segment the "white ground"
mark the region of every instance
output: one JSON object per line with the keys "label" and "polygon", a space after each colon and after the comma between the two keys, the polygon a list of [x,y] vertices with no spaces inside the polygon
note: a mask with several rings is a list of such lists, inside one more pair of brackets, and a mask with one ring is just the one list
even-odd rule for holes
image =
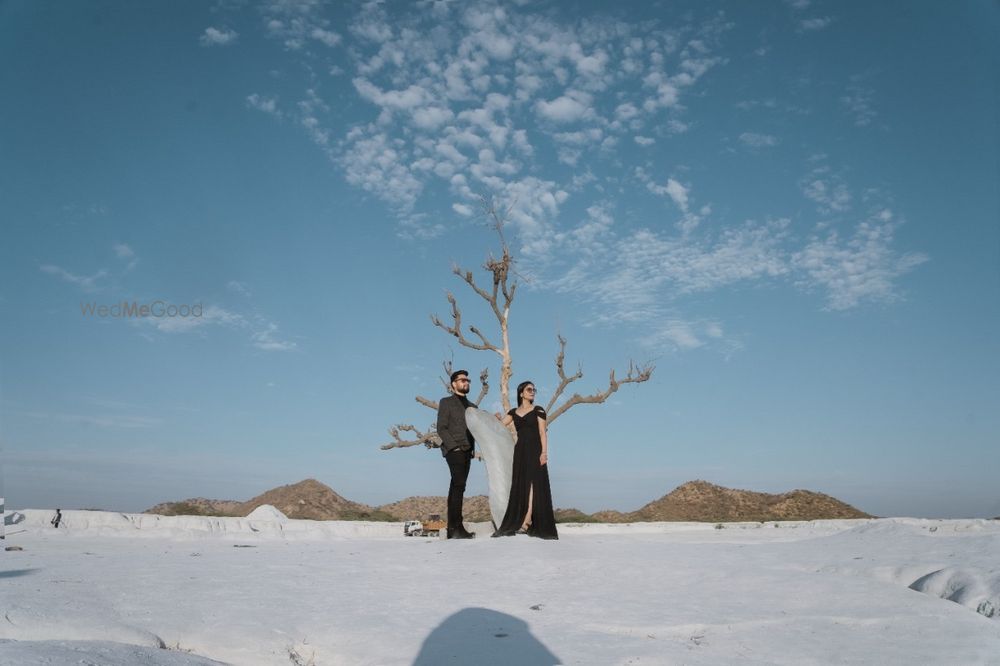
{"label": "white ground", "polygon": [[49,526],[52,511],[27,511],[8,517],[6,546],[24,547],[0,555],[0,664],[190,665],[211,663],[328,665],[547,664],[1000,664],[1000,521],[896,519],[769,524],[727,524],[722,530],[704,524],[560,525],[561,541],[549,542],[525,537],[455,541],[402,537],[402,524],[293,521],[264,509],[250,519],[176,518],[96,512],[66,512],[60,529]]}

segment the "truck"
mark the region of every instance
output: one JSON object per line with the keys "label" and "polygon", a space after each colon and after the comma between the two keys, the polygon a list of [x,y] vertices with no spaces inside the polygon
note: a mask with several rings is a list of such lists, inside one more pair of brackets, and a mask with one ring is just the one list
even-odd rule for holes
{"label": "truck", "polygon": [[435,537],[440,535],[440,531],[446,528],[446,522],[442,520],[439,514],[431,514],[424,521],[418,520],[409,520],[404,522],[404,535],[408,537],[415,536],[428,536]]}

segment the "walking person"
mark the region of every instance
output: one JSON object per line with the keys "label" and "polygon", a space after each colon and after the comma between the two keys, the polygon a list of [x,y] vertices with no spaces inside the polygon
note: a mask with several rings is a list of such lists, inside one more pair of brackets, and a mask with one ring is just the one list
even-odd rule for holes
{"label": "walking person", "polygon": [[439,401],[436,429],[441,441],[441,451],[448,465],[451,477],[447,503],[447,539],[466,539],[475,537],[463,525],[463,506],[464,494],[475,446],[474,438],[466,426],[465,411],[468,407],[478,407],[466,398],[471,386],[467,370],[457,370],[450,375],[450,386],[451,394]]}

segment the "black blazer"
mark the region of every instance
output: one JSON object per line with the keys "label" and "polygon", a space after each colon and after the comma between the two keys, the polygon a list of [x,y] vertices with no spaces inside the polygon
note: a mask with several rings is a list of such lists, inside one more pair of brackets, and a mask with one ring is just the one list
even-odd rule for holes
{"label": "black blazer", "polygon": [[466,427],[465,411],[467,407],[478,407],[466,398],[454,394],[443,398],[439,402],[436,428],[441,441],[441,449],[443,457],[453,450],[467,450],[474,452],[475,439]]}

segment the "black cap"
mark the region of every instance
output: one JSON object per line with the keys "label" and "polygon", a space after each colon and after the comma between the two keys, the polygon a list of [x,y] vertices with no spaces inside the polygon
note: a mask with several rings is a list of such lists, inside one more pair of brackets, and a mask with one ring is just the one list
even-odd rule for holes
{"label": "black cap", "polygon": [[465,370],[457,370],[451,374],[450,378],[450,382],[455,382],[459,377],[463,375],[468,376],[468,372]]}

